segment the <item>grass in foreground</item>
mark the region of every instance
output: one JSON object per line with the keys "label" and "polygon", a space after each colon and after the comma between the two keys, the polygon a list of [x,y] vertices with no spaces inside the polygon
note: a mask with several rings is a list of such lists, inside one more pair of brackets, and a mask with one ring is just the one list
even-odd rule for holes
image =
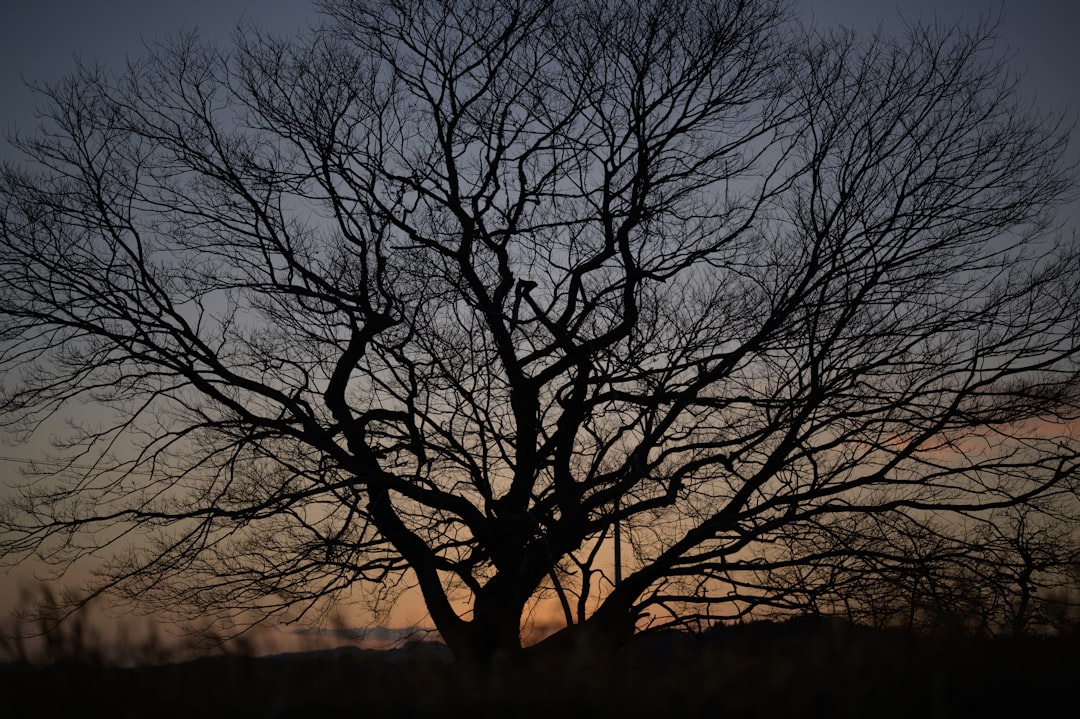
{"label": "grass in foreground", "polygon": [[106,714],[112,717],[232,716],[283,717],[321,715],[371,717],[646,717],[909,717],[1032,716],[1075,703],[1075,683],[1080,673],[1080,638],[930,638],[844,626],[760,624],[699,636],[669,634],[639,638],[617,653],[597,654],[585,648],[524,665],[499,665],[482,672],[457,665],[440,645],[420,644],[394,651],[348,649],[264,657],[229,655],[156,666],[112,668],[85,661],[62,661],[44,668],[9,662],[0,671],[0,692],[45,716]]}

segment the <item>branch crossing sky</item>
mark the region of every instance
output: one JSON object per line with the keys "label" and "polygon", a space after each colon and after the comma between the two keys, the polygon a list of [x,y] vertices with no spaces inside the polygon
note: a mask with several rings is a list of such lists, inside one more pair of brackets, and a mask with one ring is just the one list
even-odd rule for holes
{"label": "branch crossing sky", "polygon": [[[73,56],[119,68],[127,56],[139,56],[143,42],[185,28],[198,28],[206,37],[224,42],[238,22],[249,22],[273,30],[295,30],[317,19],[313,6],[306,0],[28,0],[3,0],[0,16],[0,130],[8,132],[15,126],[22,132],[33,130],[35,96],[24,86],[24,80],[58,78],[73,67]],[[1014,69],[1027,73],[1022,86],[1044,107],[1080,115],[1080,41],[1080,3],[1073,0],[790,0],[795,11],[824,28],[838,21],[860,28],[895,27],[900,15],[910,20],[975,21],[980,17],[1004,12],[1002,43],[1015,53]],[[11,157],[10,149],[2,148],[0,157]],[[1076,131],[1076,145],[1080,146],[1080,130]],[[1073,154],[1080,157],[1080,147],[1073,148]]]}

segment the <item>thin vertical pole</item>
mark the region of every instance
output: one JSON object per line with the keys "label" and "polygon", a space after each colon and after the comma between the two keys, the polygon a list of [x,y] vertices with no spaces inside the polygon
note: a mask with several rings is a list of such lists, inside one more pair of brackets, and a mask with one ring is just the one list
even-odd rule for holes
{"label": "thin vertical pole", "polygon": [[621,522],[618,516],[620,509],[620,503],[618,498],[615,499],[614,510],[616,514],[616,518],[614,526],[614,584],[616,588],[621,584],[622,578]]}

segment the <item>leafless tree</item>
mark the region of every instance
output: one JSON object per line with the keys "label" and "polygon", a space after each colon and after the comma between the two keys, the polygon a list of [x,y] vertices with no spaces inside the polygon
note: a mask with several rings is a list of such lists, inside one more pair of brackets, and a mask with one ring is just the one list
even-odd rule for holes
{"label": "leafless tree", "polygon": [[967,573],[972,577],[971,584],[980,589],[983,623],[991,632],[1021,634],[1031,631],[1072,631],[1070,618],[1077,603],[1074,582],[1069,572],[1080,563],[1080,536],[1077,532],[1080,520],[1076,515],[1061,517],[1057,507],[1051,507],[1049,512],[1040,512],[1031,507],[1021,506],[999,511],[977,524],[971,535],[974,561],[968,563]]}
{"label": "leafless tree", "polygon": [[743,604],[751,611],[767,613],[788,612],[842,617],[867,626],[901,628],[922,633],[995,635],[1071,631],[1076,597],[1072,571],[1080,557],[1075,498],[1050,495],[1040,498],[1039,506],[1022,504],[972,516],[924,517],[917,521],[902,516],[840,517],[816,523],[782,538],[752,580],[745,581]]}
{"label": "leafless tree", "polygon": [[[521,648],[522,618],[540,595],[558,597],[569,627],[556,636],[619,640],[649,617],[730,616],[789,595],[755,578],[792,562],[775,549],[800,534],[843,525],[856,543],[882,523],[935,526],[953,513],[986,511],[1076,489],[1078,261],[1075,243],[1061,239],[1055,213],[1071,188],[1063,127],[1023,105],[994,50],[992,28],[909,27],[898,37],[802,31],[780,1],[344,0],[321,3],[325,24],[296,39],[243,31],[228,54],[179,36],[118,75],[87,68],[45,88],[48,120],[37,137],[17,139],[27,161],[3,172],[0,244],[4,426],[28,432],[86,402],[96,409],[2,508],[3,555],[65,563],[112,549],[96,588],[195,612],[255,610],[268,617],[314,612],[356,587],[385,602],[415,586],[446,643],[461,656],[481,661]],[[615,535],[626,557],[617,575],[610,563]],[[808,567],[827,560],[813,553],[793,558]]]}

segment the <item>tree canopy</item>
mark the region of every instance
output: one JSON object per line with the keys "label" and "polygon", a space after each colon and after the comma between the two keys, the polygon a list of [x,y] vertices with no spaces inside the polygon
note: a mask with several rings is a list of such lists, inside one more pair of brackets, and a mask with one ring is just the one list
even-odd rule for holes
{"label": "tree canopy", "polygon": [[4,426],[28,433],[86,403],[98,408],[1,507],[0,549],[10,561],[36,556],[58,564],[108,554],[94,588],[196,613],[253,608],[268,617],[314,611],[353,589],[384,602],[415,586],[441,635],[459,656],[482,659],[521,648],[523,617],[544,596],[558,602],[567,630],[618,640],[640,625],[740,617],[758,608],[827,611],[844,602],[849,582],[910,575],[931,560],[904,547],[921,536],[941,560],[968,558],[1001,516],[1064,518],[1076,515],[1080,255],[1056,214],[1074,187],[1063,125],[1024,104],[994,47],[993,27],[908,26],[900,35],[805,31],[778,0],[371,0],[327,0],[321,26],[291,38],[242,29],[227,52],[178,35],[117,74],[88,66],[42,89],[50,104],[40,134],[14,140],[27,159],[0,179],[0,415]]}

